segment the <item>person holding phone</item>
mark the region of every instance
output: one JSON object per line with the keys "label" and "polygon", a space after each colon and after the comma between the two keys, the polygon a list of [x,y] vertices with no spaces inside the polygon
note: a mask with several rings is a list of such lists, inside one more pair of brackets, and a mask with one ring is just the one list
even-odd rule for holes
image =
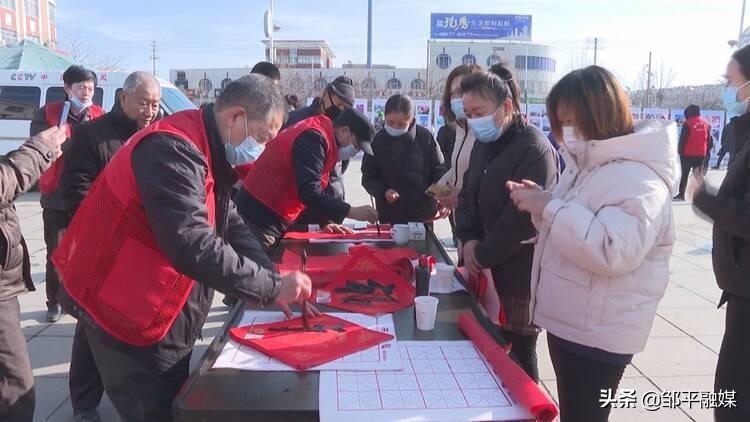
{"label": "person holding phone", "polygon": [[[32,120],[29,133],[32,137],[51,127],[64,126],[68,138],[63,145],[63,153],[70,147],[69,140],[82,123],[101,117],[105,112],[92,102],[97,84],[97,75],[92,71],[78,65],[72,65],[63,74],[65,100],[47,104],[37,111]],[[69,220],[60,186],[60,177],[65,160],[59,160],[39,178],[40,202],[43,209],[44,237],[47,249],[46,266],[47,321],[54,322],[62,318],[63,310],[59,303],[58,295],[60,279],[51,261],[51,257],[62,237]],[[68,113],[62,113],[67,109]]]}
{"label": "person holding phone", "polygon": [[61,146],[66,138],[65,128],[54,126],[33,137],[17,149],[0,158],[0,358],[0,421],[29,422],[33,420],[35,402],[34,381],[27,348],[27,341],[20,327],[20,308],[18,296],[27,292],[35,290],[31,276],[29,251],[23,238],[20,224],[14,205],[14,200],[30,189],[61,153]]}
{"label": "person holding phone", "polygon": [[[380,222],[390,224],[403,224],[411,222],[427,222],[439,215],[437,202],[426,190],[445,173],[444,159],[439,146],[428,129],[415,123],[414,103],[410,97],[400,94],[390,96],[385,105],[385,128],[377,133],[372,141],[373,156],[365,155],[362,162],[362,185],[375,200]],[[447,215],[447,211],[443,209],[443,216]]]}
{"label": "person holding phone", "polygon": [[530,284],[534,247],[525,241],[535,236],[536,231],[528,214],[517,210],[504,186],[507,181],[527,179],[547,188],[556,182],[558,174],[556,152],[539,128],[526,124],[517,100],[518,87],[507,67],[503,71],[474,73],[465,76],[461,84],[462,100],[469,128],[477,138],[465,176],[456,211],[456,233],[463,245],[462,253],[466,268],[474,275],[485,269],[491,270],[497,292],[505,310],[508,322],[502,326],[502,334],[513,345],[512,352],[526,373],[538,382],[536,346],[539,330],[529,323]]}

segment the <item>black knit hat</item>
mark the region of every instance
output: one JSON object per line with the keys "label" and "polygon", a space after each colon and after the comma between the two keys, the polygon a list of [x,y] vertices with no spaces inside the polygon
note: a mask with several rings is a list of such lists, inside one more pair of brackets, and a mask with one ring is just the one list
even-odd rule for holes
{"label": "black knit hat", "polygon": [[360,147],[367,153],[371,155],[373,154],[369,145],[373,138],[375,133],[374,129],[367,116],[366,116],[354,108],[348,108],[343,110],[333,122],[334,127],[348,127],[354,134],[357,138]]}
{"label": "black knit hat", "polygon": [[740,70],[745,78],[750,81],[750,44],[749,44],[735,51],[732,56],[740,65]]}
{"label": "black knit hat", "polygon": [[355,94],[352,79],[346,76],[339,76],[329,83],[327,89],[334,94],[344,100],[351,108],[354,104]]}

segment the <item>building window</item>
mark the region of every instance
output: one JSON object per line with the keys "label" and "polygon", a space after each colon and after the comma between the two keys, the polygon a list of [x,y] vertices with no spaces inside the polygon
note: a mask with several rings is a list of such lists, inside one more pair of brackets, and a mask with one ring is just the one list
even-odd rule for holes
{"label": "building window", "polygon": [[366,78],[362,83],[362,89],[365,90],[372,90],[376,89],[376,85],[375,80],[371,77]]}
{"label": "building window", "polygon": [[490,67],[495,64],[499,63],[503,60],[497,55],[493,54],[494,55],[490,55],[487,59],[487,66]]}
{"label": "building window", "polygon": [[554,59],[544,57],[532,56],[516,56],[516,66],[515,66],[517,70],[522,70],[526,69],[526,64],[528,60],[528,70],[534,70],[550,72],[555,72],[556,68],[556,63]]}
{"label": "building window", "polygon": [[426,89],[426,84],[424,80],[417,78],[412,81],[411,85],[411,89],[414,90],[422,91]]}
{"label": "building window", "polygon": [[0,7],[16,11],[16,1],[14,0],[0,0]]}
{"label": "building window", "polygon": [[444,53],[441,53],[441,54],[437,56],[436,61],[437,66],[442,69],[448,69],[451,65],[451,58],[448,54]]}
{"label": "building window", "polygon": [[400,80],[394,77],[390,79],[389,79],[386,86],[386,89],[393,90],[400,90],[402,85],[401,84]]}
{"label": "building window", "polygon": [[41,95],[41,91],[39,87],[5,86],[0,86],[0,120],[31,120],[34,114],[39,108],[39,103]]}
{"label": "building window", "polygon": [[476,64],[476,57],[472,54],[465,54],[462,59],[462,63],[465,65],[472,65]]}
{"label": "building window", "polygon": [[289,50],[289,63],[293,65],[297,64],[298,60],[297,48],[292,46]]}
{"label": "building window", "polygon": [[41,41],[39,37],[38,36],[26,35],[26,37],[25,38],[34,42],[41,45]]}
{"label": "building window", "polygon": [[2,40],[5,45],[11,45],[16,44],[18,40],[17,36],[17,32],[12,30],[2,28],[0,31],[1,32]]}
{"label": "building window", "polygon": [[39,17],[39,0],[26,0],[24,1],[25,5],[25,11],[27,16],[37,18]]}
{"label": "building window", "polygon": [[48,5],[48,9],[49,21],[51,24],[55,24],[56,19],[56,15],[55,4],[49,1]]}

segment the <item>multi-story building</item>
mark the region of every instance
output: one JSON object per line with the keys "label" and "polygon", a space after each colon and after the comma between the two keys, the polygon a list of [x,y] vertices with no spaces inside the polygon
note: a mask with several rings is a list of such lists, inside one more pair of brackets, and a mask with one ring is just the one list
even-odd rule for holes
{"label": "multi-story building", "polygon": [[[332,68],[335,55],[325,40],[274,40],[273,47],[275,54],[275,64],[281,68]],[[266,57],[270,57],[269,40],[263,40]]]}
{"label": "multi-story building", "polygon": [[50,48],[56,48],[57,44],[56,21],[55,13],[56,7],[56,0],[0,0],[0,37],[3,45],[13,44],[25,38]]}
{"label": "multi-story building", "polygon": [[507,64],[513,71],[522,89],[528,97],[528,103],[537,103],[542,102],[556,80],[556,61],[553,47],[538,44],[509,41],[456,41],[430,40],[429,44],[428,73],[430,77],[429,86],[442,87],[451,69],[460,64],[476,64],[487,67],[499,62]]}
{"label": "multi-story building", "polygon": [[[530,103],[542,103],[556,79],[556,61],[551,47],[537,44],[502,41],[431,41],[427,53],[427,68],[398,68],[388,65],[373,65],[371,69],[362,64],[346,64],[339,68],[332,68],[332,61],[335,56],[325,41],[274,41],[276,64],[280,67],[282,91],[286,94],[294,94],[302,99],[319,95],[329,82],[341,75],[350,77],[354,83],[356,96],[363,99],[386,98],[395,93],[405,93],[416,99],[437,99],[442,96],[447,75],[458,64],[477,64],[487,67],[498,62],[509,63],[526,95],[521,101]],[[170,80],[197,103],[213,101],[227,83],[249,72],[250,68],[229,68],[225,69],[182,69],[170,71]],[[268,41],[264,42],[268,54]]]}

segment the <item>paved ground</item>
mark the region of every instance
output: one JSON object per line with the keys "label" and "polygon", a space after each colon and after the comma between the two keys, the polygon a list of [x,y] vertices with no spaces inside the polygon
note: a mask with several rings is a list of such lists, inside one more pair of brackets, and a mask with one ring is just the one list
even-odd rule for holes
{"label": "paved ground", "polygon": [[[674,209],[677,226],[677,239],[671,263],[671,281],[658,313],[646,350],[634,358],[633,364],[627,368],[621,389],[636,389],[639,396],[650,391],[708,391],[712,389],[715,366],[723,332],[724,309],[716,309],[720,293],[716,286],[710,256],[711,226],[694,215],[691,205],[677,204]],[[36,419],[40,421],[73,421],[67,382],[74,322],[68,315],[53,325],[45,322],[45,299],[44,272],[45,246],[43,240],[41,213],[37,194],[30,194],[16,201],[26,239],[32,254],[32,273],[38,291],[21,297],[22,327],[27,340],[33,366],[37,392]],[[619,409],[614,411],[611,420],[619,422],[632,421],[637,422],[712,421],[711,411],[691,409],[687,406],[676,409],[664,409],[653,412],[646,411],[639,405],[637,409]],[[195,362],[219,330],[229,309],[220,304],[219,294],[203,332],[204,339],[197,347],[193,357]],[[353,162],[347,175],[347,193],[352,203],[359,206],[370,202],[360,185],[359,162]],[[555,375],[548,357],[546,340],[543,334],[539,341],[540,367],[543,386],[555,397],[556,393]],[[117,421],[114,409],[106,398],[99,410],[105,421]],[[435,227],[447,246],[451,246],[450,229],[446,222]],[[723,172],[713,172],[710,178],[718,180],[723,176]]]}

